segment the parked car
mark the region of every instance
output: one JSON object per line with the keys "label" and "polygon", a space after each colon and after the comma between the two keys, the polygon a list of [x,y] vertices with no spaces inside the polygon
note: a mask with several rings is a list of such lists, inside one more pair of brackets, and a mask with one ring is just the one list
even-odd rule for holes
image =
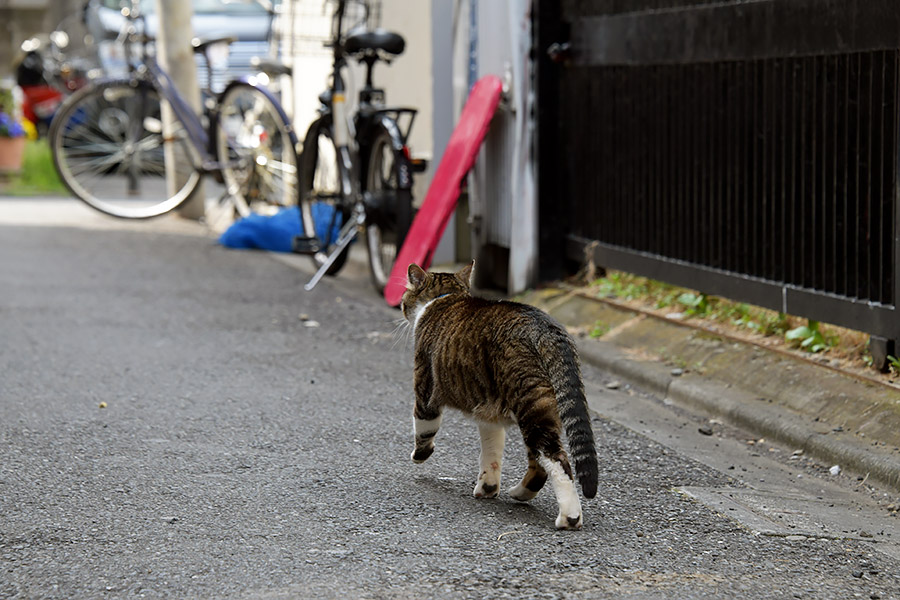
{"label": "parked car", "polygon": [[[226,36],[234,36],[238,40],[231,45],[227,66],[216,70],[213,76],[212,89],[219,92],[229,80],[256,71],[251,65],[251,59],[255,56],[265,57],[269,54],[269,39],[273,15],[261,4],[252,0],[192,0],[194,14],[192,21],[194,36],[207,38]],[[114,42],[121,29],[124,18],[121,13],[124,0],[88,0],[85,10],[86,25],[98,44],[101,63],[107,75],[122,75],[127,71],[122,46]],[[140,9],[146,17],[148,34],[155,37],[159,27],[159,17],[156,0],[141,0]],[[207,73],[202,57],[198,57],[198,80],[201,88],[206,86]]]}

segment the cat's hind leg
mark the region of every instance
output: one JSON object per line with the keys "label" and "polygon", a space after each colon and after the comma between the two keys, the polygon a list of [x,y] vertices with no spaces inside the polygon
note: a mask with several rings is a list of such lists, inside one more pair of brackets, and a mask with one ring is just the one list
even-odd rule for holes
{"label": "cat's hind leg", "polygon": [[582,509],[575,485],[570,464],[564,450],[550,456],[541,453],[538,459],[541,465],[549,475],[554,490],[556,495],[559,508],[559,513],[555,521],[556,529],[581,529],[583,524]]}
{"label": "cat's hind leg", "polygon": [[517,418],[529,456],[536,456],[538,464],[547,475],[553,487],[559,507],[559,512],[555,522],[557,529],[580,529],[583,523],[581,505],[574,481],[572,469],[567,455],[563,447],[561,438],[562,426],[557,409],[556,399],[551,391],[540,394],[533,402],[523,403]]}
{"label": "cat's hind leg", "polygon": [[539,463],[537,454],[531,450],[528,451],[528,467],[526,473],[520,483],[509,490],[510,497],[520,501],[526,502],[534,498],[546,483],[548,477],[547,473]]}
{"label": "cat's hind leg", "polygon": [[477,482],[473,492],[475,498],[493,498],[498,495],[500,483],[502,463],[502,457],[505,440],[505,427],[499,424],[483,423],[478,424],[481,441],[480,470]]}

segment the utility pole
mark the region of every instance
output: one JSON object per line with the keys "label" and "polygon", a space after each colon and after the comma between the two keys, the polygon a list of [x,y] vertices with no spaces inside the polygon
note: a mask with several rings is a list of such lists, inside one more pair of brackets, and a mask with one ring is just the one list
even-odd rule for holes
{"label": "utility pole", "polygon": [[[192,46],[193,31],[191,22],[193,11],[191,2],[183,0],[158,0],[159,28],[156,42],[159,59],[163,67],[170,75],[176,87],[196,113],[200,114],[201,101]],[[203,180],[191,196],[178,210],[182,218],[199,219],[205,214],[205,194]],[[162,112],[164,134],[167,138],[172,136],[174,116],[167,103],[163,103]],[[177,174],[179,169],[175,168],[175,157],[167,145],[165,156],[167,174]],[[167,181],[171,191],[175,182]]]}

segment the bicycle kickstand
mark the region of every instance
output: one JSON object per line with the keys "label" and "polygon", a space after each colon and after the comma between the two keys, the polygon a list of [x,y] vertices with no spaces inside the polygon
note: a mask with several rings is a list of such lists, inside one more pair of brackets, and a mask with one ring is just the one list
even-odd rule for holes
{"label": "bicycle kickstand", "polygon": [[333,250],[308,283],[303,286],[306,291],[310,291],[314,288],[341,253],[356,237],[358,233],[359,227],[363,225],[365,221],[365,213],[355,209],[354,214],[340,230],[338,239]]}

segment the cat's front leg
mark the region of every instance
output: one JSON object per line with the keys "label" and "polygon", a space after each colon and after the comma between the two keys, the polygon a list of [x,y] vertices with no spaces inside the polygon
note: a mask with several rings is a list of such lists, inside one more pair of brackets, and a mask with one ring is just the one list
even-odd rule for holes
{"label": "cat's front leg", "polygon": [[477,498],[493,498],[498,495],[500,483],[502,463],[502,457],[505,440],[505,426],[489,423],[478,423],[481,442],[480,467],[479,477],[472,494]]}
{"label": "cat's front leg", "polygon": [[411,456],[412,460],[416,463],[422,463],[430,457],[434,450],[434,438],[440,428],[442,415],[442,406],[434,399],[434,388],[430,363],[427,359],[427,352],[420,352],[417,348],[414,378],[414,389],[415,395],[414,418],[415,446]]}
{"label": "cat's front leg", "polygon": [[440,427],[442,416],[439,411],[433,414],[423,415],[426,418],[420,418],[418,410],[414,418],[415,440],[415,447],[411,456],[412,460],[416,463],[422,463],[430,457],[434,450],[434,438]]}

